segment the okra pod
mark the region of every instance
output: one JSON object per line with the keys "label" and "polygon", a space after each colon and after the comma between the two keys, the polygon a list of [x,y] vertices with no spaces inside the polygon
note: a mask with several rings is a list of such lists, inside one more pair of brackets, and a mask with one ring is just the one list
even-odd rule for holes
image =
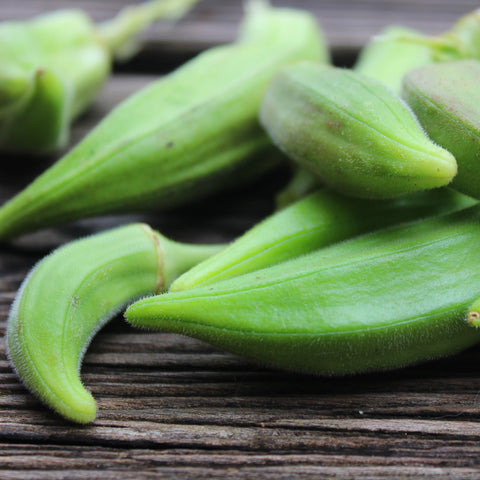
{"label": "okra pod", "polygon": [[[355,71],[375,79],[387,86],[396,93],[400,93],[402,78],[409,71],[421,65],[433,61],[430,47],[422,44],[409,42],[401,39],[401,35],[413,35],[418,33],[413,30],[401,27],[392,26],[383,30],[376,36],[361,50],[359,58],[354,67]],[[317,188],[321,186],[321,181],[311,172],[307,169],[297,165],[290,181],[277,195],[276,202],[277,206],[281,208],[302,198]]]}
{"label": "okra pod", "polygon": [[96,417],[96,404],[91,394],[82,384],[79,373],[83,356],[92,338],[101,327],[135,299],[167,289],[176,277],[198,262],[217,252],[223,245],[192,245],[173,242],[143,224],[132,224],[70,243],[56,250],[37,264],[24,281],[16,297],[10,312],[7,325],[7,340],[9,359],[25,385],[45,403],[66,418],[79,423],[91,422]]}
{"label": "okra pod", "polygon": [[175,19],[186,11],[197,0],[153,0],[138,6],[126,8],[115,19],[96,26],[82,10],[62,10],[42,15],[29,21],[11,21],[0,24],[0,149],[17,153],[42,154],[54,152],[66,146],[69,136],[69,129],[71,121],[85,110],[95,97],[109,74],[114,58],[126,58],[134,52],[136,34],[158,18]]}
{"label": "okra pod", "polygon": [[151,297],[136,302],[127,309],[126,318],[133,326],[179,333],[197,338],[259,363],[288,370],[330,375],[390,369],[456,353],[480,341],[480,331],[471,327],[466,320],[468,307],[480,294],[480,206],[474,206],[461,211],[386,229],[322,249],[274,266],[198,288]]}
{"label": "okra pod", "polygon": [[248,231],[225,249],[195,266],[181,276],[172,285],[169,291],[177,291],[211,284],[215,282],[265,268],[358,235],[364,233],[428,216],[460,210],[476,203],[473,199],[448,189],[438,189],[426,192],[421,192],[395,199],[380,201],[349,198],[326,190],[318,191],[272,215]]}
{"label": "okra pod", "polygon": [[408,106],[389,89],[379,82],[353,71],[307,62],[301,63],[283,68],[277,75],[267,90],[260,111],[260,119],[272,139],[288,156],[310,170],[328,186],[346,195],[368,198],[387,198],[411,192],[447,185],[455,175],[457,170],[455,159],[450,153],[433,143],[426,135]]}
{"label": "okra pod", "polygon": [[181,204],[264,172],[278,161],[280,156],[258,123],[257,114],[265,88],[280,66],[301,59],[320,60],[326,56],[326,50],[313,17],[304,11],[271,8],[262,3],[251,2],[239,41],[235,44],[209,50],[125,101],[110,114],[75,148],[0,209],[0,241],[33,230],[71,220],[102,214],[156,209]]}

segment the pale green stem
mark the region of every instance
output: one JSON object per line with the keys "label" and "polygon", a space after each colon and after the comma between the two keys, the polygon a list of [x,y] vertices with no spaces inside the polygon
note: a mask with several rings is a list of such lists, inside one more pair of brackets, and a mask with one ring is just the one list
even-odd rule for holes
{"label": "pale green stem", "polygon": [[150,24],[159,19],[167,19],[172,23],[184,15],[198,0],[153,0],[137,6],[131,6],[124,9],[113,19],[100,24],[97,28],[99,37],[109,49],[114,57],[124,59],[132,54],[134,50],[132,42],[135,36],[143,30]]}

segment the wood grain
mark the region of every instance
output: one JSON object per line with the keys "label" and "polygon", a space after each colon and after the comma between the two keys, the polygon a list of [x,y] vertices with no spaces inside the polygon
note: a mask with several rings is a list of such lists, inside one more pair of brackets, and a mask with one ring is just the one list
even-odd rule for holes
{"label": "wood grain", "polygon": [[[478,2],[471,0],[363,0],[272,0],[275,6],[293,6],[309,10],[314,14],[325,31],[327,39],[335,52],[346,50],[358,50],[371,36],[376,34],[386,25],[399,24],[418,29],[426,33],[435,34],[445,30],[460,16],[478,8]],[[160,24],[150,28],[142,37],[146,43],[148,53],[161,53],[172,52],[176,55],[194,54],[200,50],[215,44],[229,42],[235,37],[238,25],[241,18],[243,1],[237,0],[201,0],[191,12],[172,29]],[[110,18],[124,5],[141,2],[130,0],[110,0],[106,1],[90,0],[2,0],[0,11],[0,20],[25,18],[51,10],[62,8],[76,8],[81,7],[88,11],[95,20],[100,21]]]}
{"label": "wood grain", "polygon": [[[343,378],[321,378],[268,370],[200,342],[182,336],[133,330],[119,317],[98,334],[83,361],[82,378],[99,403],[99,418],[90,426],[75,426],[50,412],[22,386],[8,363],[3,339],[8,309],[23,278],[38,259],[63,242],[129,221],[145,220],[172,238],[184,241],[211,242],[230,241],[273,210],[272,195],[286,179],[285,172],[280,171],[248,188],[228,192],[190,207],[156,215],[113,217],[85,220],[25,236],[0,250],[0,479],[207,479],[320,479],[369,479],[390,478],[413,479],[480,478],[480,378],[478,374],[479,348],[475,348],[454,357],[392,372]],[[446,28],[455,17],[477,6],[471,1],[325,1],[303,0],[294,4],[311,9],[321,21],[336,52],[346,48],[353,52],[384,24],[398,22],[433,32]],[[146,34],[147,52],[163,58],[166,52],[175,63],[209,45],[232,39],[242,10],[238,1],[205,0],[171,32],[155,27]],[[158,77],[165,64],[149,65],[148,69],[156,74],[118,73],[109,81],[95,106],[74,126],[72,145],[84,136],[113,106],[134,91]],[[85,6],[99,20],[109,17],[124,1],[2,0],[0,18],[21,18],[61,6]],[[0,187],[0,203],[10,197],[56,159],[37,160],[4,156]]]}

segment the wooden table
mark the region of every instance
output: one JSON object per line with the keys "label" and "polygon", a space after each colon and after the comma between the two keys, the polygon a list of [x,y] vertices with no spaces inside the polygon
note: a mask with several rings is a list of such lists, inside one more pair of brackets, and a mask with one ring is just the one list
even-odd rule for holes
{"label": "wooden table", "polygon": [[[99,402],[99,416],[91,426],[78,426],[67,423],[41,405],[20,383],[7,361],[3,339],[0,344],[0,479],[116,479],[183,478],[190,479],[257,478],[289,479],[294,478],[480,478],[480,378],[476,364],[480,359],[478,347],[455,357],[388,373],[342,378],[317,378],[263,369],[198,341],[176,335],[135,331],[118,317],[97,336],[84,359],[83,380]],[[278,172],[274,177],[238,191],[232,191],[185,208],[156,215],[90,219],[28,235],[0,249],[0,336],[4,334],[8,310],[20,283],[33,264],[52,249],[69,240],[131,220],[144,219],[173,239],[196,242],[230,241],[273,210],[272,194],[285,182],[285,172]],[[242,12],[238,1],[205,0],[172,30],[154,27],[145,34],[146,49],[137,59],[118,68],[94,107],[74,127],[72,143],[77,141],[120,100],[205,47],[233,39]],[[400,23],[435,33],[447,28],[454,19],[478,6],[475,1],[415,1],[294,0],[274,3],[300,6],[310,9],[322,21],[337,64],[350,64],[362,44],[385,24]],[[0,19],[20,18],[68,4],[86,7],[98,19],[106,18],[125,1],[1,0]],[[5,202],[51,162],[3,156],[0,183],[0,200]]]}

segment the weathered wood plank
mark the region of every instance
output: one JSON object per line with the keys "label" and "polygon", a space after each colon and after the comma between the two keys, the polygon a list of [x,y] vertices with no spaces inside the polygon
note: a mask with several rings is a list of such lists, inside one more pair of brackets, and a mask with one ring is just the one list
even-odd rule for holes
{"label": "weathered wood plank", "polygon": [[[322,0],[298,0],[294,2],[286,0],[272,2],[279,6],[293,6],[308,9],[314,13],[325,30],[329,42],[335,50],[350,49],[357,50],[372,36],[385,26],[392,23],[405,25],[433,34],[438,33],[448,28],[456,18],[478,7],[478,3],[473,0],[460,0],[453,2],[449,0],[424,0],[420,2],[411,0],[370,0],[359,2],[355,0]],[[229,42],[235,37],[238,24],[242,14],[242,2],[238,0],[202,0],[191,12],[172,29],[158,25],[149,29],[143,37],[150,52],[174,52],[178,55],[191,54],[215,44]],[[3,0],[0,12],[0,20],[25,18],[51,10],[70,7],[83,7],[98,21],[110,18],[121,7],[130,3],[140,3],[132,0],[110,0],[106,2],[91,0]]]}
{"label": "weathered wood plank", "polygon": [[[293,468],[277,467],[258,468],[242,467],[231,467],[223,469],[216,467],[204,467],[195,469],[185,468],[173,468],[169,466],[159,470],[153,469],[144,470],[140,472],[126,472],[122,469],[98,472],[73,470],[66,472],[59,472],[55,474],[55,480],[116,480],[120,478],[136,480],[181,478],[186,480],[211,479],[224,479],[227,471],[229,478],[242,479],[268,479],[273,478],[281,480],[304,479],[321,479],[325,478],[345,480],[390,478],[413,479],[442,479],[461,478],[467,480],[478,478],[478,472],[474,469],[467,468],[449,469],[442,467],[400,467],[396,468],[386,467],[340,467],[336,468],[320,466],[297,466]],[[25,475],[25,472],[5,472],[4,480],[51,480],[51,473],[34,471]]]}

